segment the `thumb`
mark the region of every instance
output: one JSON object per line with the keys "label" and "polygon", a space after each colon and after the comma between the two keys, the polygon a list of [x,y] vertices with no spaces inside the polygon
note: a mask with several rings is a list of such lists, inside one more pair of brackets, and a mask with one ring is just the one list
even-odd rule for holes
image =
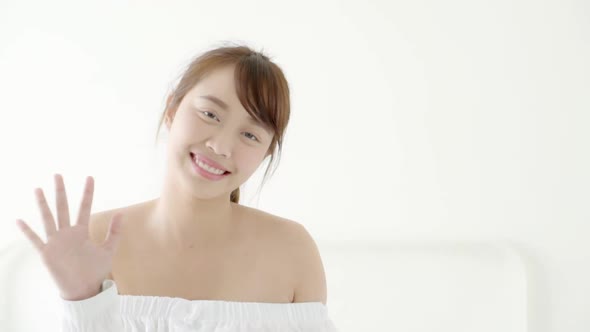
{"label": "thumb", "polygon": [[112,253],[116,250],[117,247],[120,240],[120,230],[122,215],[120,212],[112,217],[108,232],[106,238],[103,243],[102,246],[104,249]]}

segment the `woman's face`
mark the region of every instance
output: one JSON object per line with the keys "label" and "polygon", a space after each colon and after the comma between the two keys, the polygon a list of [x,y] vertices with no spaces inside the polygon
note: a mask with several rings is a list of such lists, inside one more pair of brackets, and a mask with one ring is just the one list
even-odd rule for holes
{"label": "woman's face", "polygon": [[[259,166],[266,156],[273,137],[272,132],[254,121],[241,104],[235,91],[234,74],[235,65],[231,65],[214,70],[193,87],[184,97],[175,113],[171,115],[173,123],[166,122],[169,132],[168,151],[168,165],[169,169],[178,171],[176,178],[178,185],[186,186],[198,196],[203,199],[216,197],[222,195],[228,195],[246,181]],[[217,180],[212,180],[200,174],[192,158],[195,153],[199,154],[214,161],[230,173]],[[177,174],[173,170],[170,174]]]}

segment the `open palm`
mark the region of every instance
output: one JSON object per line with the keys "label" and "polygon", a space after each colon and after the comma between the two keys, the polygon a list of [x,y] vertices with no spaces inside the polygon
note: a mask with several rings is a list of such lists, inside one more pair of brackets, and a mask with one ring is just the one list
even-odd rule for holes
{"label": "open palm", "polygon": [[83,196],[77,220],[75,225],[70,225],[69,208],[63,179],[60,174],[55,174],[57,218],[57,226],[43,193],[42,189],[36,187],[35,192],[47,237],[47,243],[44,243],[41,239],[24,221],[17,219],[18,226],[35,247],[57,286],[63,299],[73,301],[89,298],[99,293],[102,282],[111,270],[113,256],[119,241],[119,227],[121,214],[114,214],[105,240],[101,245],[97,245],[89,239],[89,225],[94,188],[94,181],[92,177],[87,177]]}

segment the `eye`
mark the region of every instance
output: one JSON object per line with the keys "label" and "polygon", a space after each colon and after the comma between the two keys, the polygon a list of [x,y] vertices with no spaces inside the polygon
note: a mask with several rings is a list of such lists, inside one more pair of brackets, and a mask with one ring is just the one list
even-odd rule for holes
{"label": "eye", "polygon": [[213,117],[218,118],[215,116],[216,115],[212,113],[207,111],[203,111],[200,113],[205,114],[206,118],[207,117],[212,119],[214,119],[206,114],[211,114]]}
{"label": "eye", "polygon": [[246,134],[248,134],[252,136],[255,140],[255,141],[259,141],[259,140],[256,136],[252,134],[247,132]]}
{"label": "eye", "polygon": [[[217,118],[216,115],[210,112],[206,111],[201,111],[201,113],[205,115],[207,117],[211,119],[213,119]],[[246,134],[251,136],[250,140],[258,142],[260,142],[260,141],[254,134],[247,132],[246,133]],[[214,117],[211,117],[212,115]],[[209,116],[210,114],[211,116]]]}

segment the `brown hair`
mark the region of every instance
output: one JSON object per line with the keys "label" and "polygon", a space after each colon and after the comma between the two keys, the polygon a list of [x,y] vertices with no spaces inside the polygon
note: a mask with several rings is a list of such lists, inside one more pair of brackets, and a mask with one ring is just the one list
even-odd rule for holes
{"label": "brown hair", "polygon": [[[167,118],[169,110],[173,115],[184,97],[205,75],[218,68],[227,65],[235,65],[235,84],[236,92],[241,103],[246,110],[253,118],[269,128],[273,134],[273,138],[267,152],[271,157],[263,180],[264,184],[271,165],[275,158],[280,159],[284,136],[290,115],[290,94],[287,81],[280,67],[270,60],[268,56],[243,45],[231,45],[211,49],[192,60],[182,75],[177,85],[173,88],[160,119],[156,136],[157,141],[162,124]],[[230,193],[230,200],[235,203],[239,203],[240,191],[239,187]]]}

